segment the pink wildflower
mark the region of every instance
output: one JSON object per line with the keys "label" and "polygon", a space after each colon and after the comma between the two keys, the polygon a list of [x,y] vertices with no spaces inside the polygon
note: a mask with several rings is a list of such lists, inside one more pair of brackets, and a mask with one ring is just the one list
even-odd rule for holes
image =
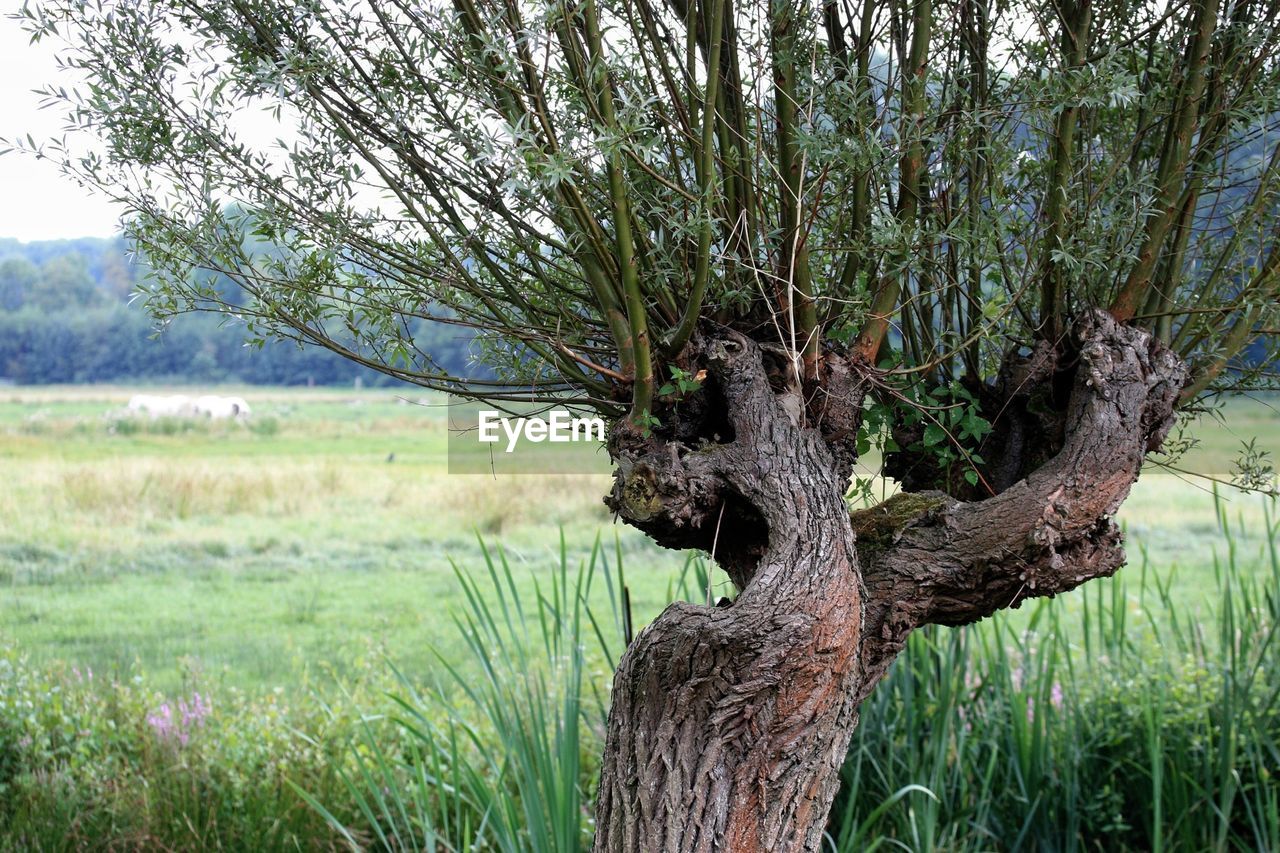
{"label": "pink wildflower", "polygon": [[168,702],[162,704],[155,713],[148,715],[146,720],[158,738],[165,741],[176,740],[182,747],[187,745],[193,732],[204,724],[212,709],[204,698],[196,691],[189,702],[184,699],[177,700],[177,714]]}

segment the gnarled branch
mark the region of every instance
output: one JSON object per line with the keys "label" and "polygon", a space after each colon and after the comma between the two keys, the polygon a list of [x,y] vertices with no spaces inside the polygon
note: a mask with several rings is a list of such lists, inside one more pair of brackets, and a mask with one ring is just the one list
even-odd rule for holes
{"label": "gnarled branch", "polygon": [[[1110,575],[1123,563],[1122,535],[1112,519],[1138,476],[1146,454],[1159,447],[1172,424],[1174,408],[1188,372],[1181,360],[1146,332],[1120,324],[1104,312],[1094,311],[1079,320],[1075,330],[1079,356],[1061,451],[1041,467],[992,498],[963,503],[940,493],[904,494],[850,517],[857,535],[867,611],[863,629],[863,653],[868,675],[885,670],[914,628],[929,624],[959,625],[973,622],[1029,598],[1065,592],[1092,578]],[[863,691],[869,691],[876,678],[869,677]]]}

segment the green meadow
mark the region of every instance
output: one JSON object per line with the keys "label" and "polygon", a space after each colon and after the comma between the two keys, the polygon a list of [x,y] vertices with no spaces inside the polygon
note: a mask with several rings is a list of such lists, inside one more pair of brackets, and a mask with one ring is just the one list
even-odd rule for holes
{"label": "green meadow", "polygon": [[[577,793],[543,804],[559,838],[589,838],[589,801],[611,658],[620,646],[620,583],[627,585],[636,629],[674,598],[729,594],[724,577],[613,522],[602,502],[608,477],[449,475],[446,456],[447,408],[438,396],[380,390],[225,388],[253,405],[247,423],[128,417],[123,408],[137,388],[0,388],[0,849],[328,849],[341,846],[434,849],[527,849],[543,818],[511,815],[508,830],[475,830],[500,810],[539,798],[552,775]],[[965,631],[925,631],[865,708],[831,830],[834,849],[861,850],[872,837],[897,839],[905,849],[1042,849],[1057,833],[1073,833],[1061,849],[1145,847],[1166,838],[1171,849],[1199,849],[1201,838],[1224,839],[1217,849],[1254,849],[1280,837],[1280,668],[1274,665],[1277,519],[1274,502],[1223,487],[1244,441],[1273,452],[1280,446],[1280,407],[1267,399],[1231,401],[1225,417],[1192,425],[1196,445],[1171,469],[1152,464],[1121,511],[1132,563],[1120,575]],[[467,790],[412,776],[423,764],[474,772]],[[547,766],[525,779],[494,760],[532,749]],[[1180,741],[1199,743],[1189,763],[1163,765]],[[1046,805],[1036,786],[1065,790],[1080,803]],[[554,756],[528,736],[528,728],[556,732]],[[178,747],[166,716],[194,719]],[[987,725],[947,723],[980,706]],[[401,729],[382,717],[407,710],[419,721]],[[1086,704],[1070,715],[1061,707],[1063,687]],[[514,601],[534,627],[500,617]],[[564,647],[583,650],[571,668],[564,670]],[[479,822],[448,824],[455,811]]]}
{"label": "green meadow", "polygon": [[[138,667],[161,685],[175,685],[191,667],[218,681],[248,689],[292,688],[308,668],[338,667],[374,648],[413,671],[432,665],[428,647],[451,642],[451,614],[462,600],[450,563],[472,569],[479,561],[478,535],[503,548],[527,578],[551,563],[563,539],[575,559],[589,552],[597,538],[627,553],[628,582],[639,621],[660,609],[685,558],[653,546],[629,528],[614,524],[601,500],[607,477],[447,475],[447,408],[442,397],[381,390],[229,388],[249,400],[254,412],[248,423],[132,419],[122,412],[134,389],[110,387],[0,389],[0,634],[35,658],[124,673]],[[1195,602],[1217,537],[1212,482],[1154,467],[1144,475],[1121,514],[1135,548],[1147,550],[1151,566],[1178,567],[1177,592]],[[1177,467],[1225,478],[1242,441],[1257,436],[1260,448],[1280,446],[1280,409],[1266,400],[1232,402],[1226,424],[1207,420],[1196,433],[1199,444]],[[1222,491],[1226,510],[1253,527],[1262,520],[1259,500]]]}
{"label": "green meadow", "polygon": [[175,685],[192,667],[213,680],[248,689],[293,688],[307,669],[338,668],[375,648],[411,670],[430,665],[429,646],[449,641],[452,611],[461,599],[450,560],[464,567],[476,564],[480,535],[503,547],[516,563],[539,566],[558,548],[561,530],[574,553],[589,551],[599,536],[634,553],[636,607],[657,607],[680,557],[648,546],[638,535],[613,525],[601,499],[608,481],[598,476],[510,477],[447,474],[444,400],[382,392],[235,390],[250,399],[254,415],[247,424],[129,418],[121,412],[131,390],[107,388],[4,392],[0,397],[0,579],[5,592],[0,633],[41,661],[59,660],[103,671],[143,670],[160,685]]}

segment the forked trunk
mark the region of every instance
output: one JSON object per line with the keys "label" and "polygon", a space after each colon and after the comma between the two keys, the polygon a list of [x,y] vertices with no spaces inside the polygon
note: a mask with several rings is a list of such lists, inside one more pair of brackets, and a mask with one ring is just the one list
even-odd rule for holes
{"label": "forked trunk", "polygon": [[623,435],[612,447],[619,467],[610,503],[620,516],[668,546],[711,549],[742,592],[728,607],[674,603],[634,639],[615,675],[597,806],[596,851],[817,851],[860,704],[918,625],[969,623],[1032,596],[1054,594],[1115,570],[1123,560],[1119,533],[1110,519],[1138,474],[1144,455],[1162,440],[1186,372],[1179,361],[1144,334],[1094,312],[1078,324],[1059,448],[1048,461],[995,496],[965,504],[941,492],[908,493],[851,517],[844,500],[850,467],[848,434],[862,402],[858,365],[827,360],[825,389],[840,388],[840,397],[817,406],[769,365],[769,354],[754,342],[720,329],[702,338],[695,357],[710,373],[711,409],[728,413],[719,424],[701,409],[702,434],[681,439]]}

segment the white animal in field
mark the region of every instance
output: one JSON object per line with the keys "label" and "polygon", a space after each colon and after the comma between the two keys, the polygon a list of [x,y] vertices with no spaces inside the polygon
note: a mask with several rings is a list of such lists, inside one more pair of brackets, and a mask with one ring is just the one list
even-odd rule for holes
{"label": "white animal in field", "polygon": [[250,408],[248,404],[243,398],[236,396],[203,395],[195,399],[193,406],[195,413],[215,420],[228,419],[243,419],[249,416]]}
{"label": "white animal in field", "polygon": [[188,416],[193,413],[191,398],[185,395],[149,395],[145,394],[132,397],[128,404],[128,409],[131,413],[144,414],[154,418]]}

